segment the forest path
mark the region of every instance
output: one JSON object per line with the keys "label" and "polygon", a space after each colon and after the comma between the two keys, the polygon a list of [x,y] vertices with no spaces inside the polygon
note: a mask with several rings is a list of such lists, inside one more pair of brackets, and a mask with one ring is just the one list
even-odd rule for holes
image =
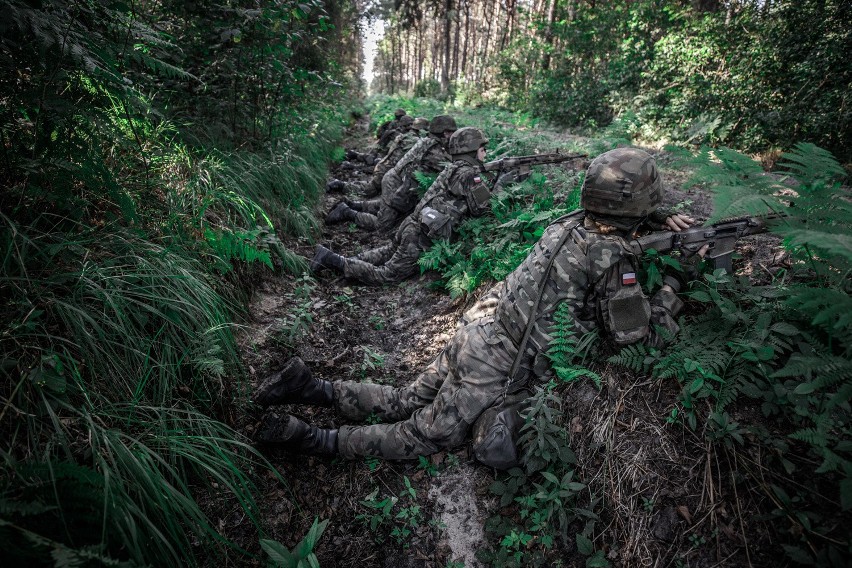
{"label": "forest path", "polygon": [[[456,560],[469,567],[478,565],[473,554],[481,544],[484,513],[478,506],[493,478],[489,469],[476,465],[465,447],[453,453],[442,452],[423,462],[402,462],[325,460],[272,450],[266,454],[290,487],[265,479],[264,517],[272,529],[270,536],[292,547],[307,531],[315,517],[331,520],[317,550],[321,566],[398,567],[421,566],[441,568]],[[400,386],[410,383],[450,340],[460,315],[472,299],[454,301],[444,292],[431,288],[435,274],[420,275],[397,285],[370,287],[326,272],[312,277],[280,275],[260,282],[250,303],[251,332],[242,339],[243,352],[255,385],[267,374],[279,369],[290,356],[299,355],[318,377],[329,380],[359,380]],[[347,256],[385,243],[391,236],[355,230],[354,225],[324,225],[321,243]],[[272,410],[292,413],[324,428],[342,425],[331,410],[289,405]],[[377,515],[381,522],[372,531],[367,520],[356,519],[362,514],[376,515],[378,511],[360,503],[375,491],[374,502],[393,496],[399,500],[388,515]],[[368,133],[369,117],[363,117],[349,129],[344,146],[365,151],[372,141]],[[346,180],[367,179],[370,173],[342,169],[336,163],[328,176]],[[408,521],[394,518],[402,509],[420,506],[420,513]],[[313,244],[301,242],[292,247],[309,260],[313,255]],[[330,210],[344,194],[327,193],[322,214]],[[260,424],[259,414],[245,427],[250,435]],[[404,484],[408,478],[414,497]]]}

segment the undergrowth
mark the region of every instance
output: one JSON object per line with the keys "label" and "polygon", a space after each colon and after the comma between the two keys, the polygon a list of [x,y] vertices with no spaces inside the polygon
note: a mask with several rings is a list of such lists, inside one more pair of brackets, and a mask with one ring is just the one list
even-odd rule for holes
{"label": "undergrowth", "polygon": [[[145,16],[119,3],[3,2],[3,78],[0,82],[0,128],[2,139],[0,209],[0,430],[7,442],[0,454],[0,539],[9,544],[0,553],[6,565],[193,565],[231,554],[246,555],[211,514],[213,506],[236,508],[260,531],[253,480],[259,467],[278,475],[245,439],[222,421],[235,401],[244,400],[243,372],[233,333],[245,313],[239,289],[249,288],[255,274],[277,268],[300,274],[306,263],[284,244],[295,237],[313,239],[319,227],[315,214],[329,160],[335,155],[342,125],[338,110],[314,102],[340,87],[292,66],[284,46],[240,49],[257,77],[267,73],[280,81],[277,92],[251,98],[240,93],[242,68],[228,71],[229,96],[223,96],[223,85],[180,67],[197,62],[189,52],[207,50],[193,34],[209,23],[175,17],[164,4]],[[273,30],[272,13],[245,11],[246,34],[259,39],[266,25],[275,42],[309,33],[304,12],[283,30]],[[203,108],[234,121],[227,128],[186,112]],[[205,68],[214,68],[235,51],[217,48],[205,54]],[[300,7],[275,6],[289,18]],[[187,41],[180,47],[165,28]],[[213,108],[224,100],[232,112]]]}
{"label": "undergrowth", "polygon": [[[852,205],[848,189],[839,185],[844,172],[830,154],[810,144],[801,144],[782,156],[780,173],[767,176],[752,159],[727,149],[705,150],[685,161],[695,167],[694,182],[707,184],[715,194],[715,219],[736,215],[782,212],[787,216],[771,222],[769,230],[780,236],[792,259],[790,267],[776,271],[770,283],[758,285],[743,276],[734,276],[721,271],[704,274],[685,295],[704,309],[687,321],[673,343],[663,352],[639,345],[627,347],[609,361],[660,380],[675,380],[682,388],[679,404],[669,417],[705,434],[711,444],[734,454],[742,472],[770,504],[765,519],[789,524],[790,531],[777,530],[774,537],[790,560],[803,565],[843,566],[852,553],[852,541],[846,528],[852,523],[852,295]],[[749,408],[757,409],[764,419],[749,418]]]}

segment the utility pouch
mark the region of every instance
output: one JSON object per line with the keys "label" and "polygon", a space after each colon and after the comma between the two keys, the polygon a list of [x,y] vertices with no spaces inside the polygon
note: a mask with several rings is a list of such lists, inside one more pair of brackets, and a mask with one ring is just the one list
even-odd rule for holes
{"label": "utility pouch", "polygon": [[435,239],[449,239],[452,235],[452,219],[447,215],[430,207],[423,207],[420,214],[421,227],[428,237]]}
{"label": "utility pouch", "polygon": [[609,300],[608,305],[610,330],[617,344],[626,344],[634,342],[648,335],[651,311],[649,302],[642,292],[641,287],[637,284],[622,286]]}
{"label": "utility pouch", "polygon": [[485,207],[489,203],[491,196],[491,194],[486,184],[484,183],[480,183],[473,187],[472,194],[474,199],[476,203],[479,208]]}
{"label": "utility pouch", "polygon": [[397,211],[407,214],[411,212],[418,200],[418,196],[412,180],[408,175],[403,182],[393,193],[388,201],[388,205]]}
{"label": "utility pouch", "polygon": [[487,466],[501,470],[505,470],[519,465],[521,456],[517,444],[524,421],[520,413],[529,406],[526,401],[530,395],[529,391],[524,390],[514,394],[506,396],[502,401],[487,409],[478,417],[473,426],[473,451],[477,460]]}

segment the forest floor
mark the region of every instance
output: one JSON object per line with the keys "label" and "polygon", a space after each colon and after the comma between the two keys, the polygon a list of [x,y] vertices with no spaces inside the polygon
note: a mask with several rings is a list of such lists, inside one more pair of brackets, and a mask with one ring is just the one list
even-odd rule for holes
{"label": "forest floor", "polygon": [[[679,397],[679,386],[635,377],[614,367],[604,366],[602,390],[587,382],[566,390],[564,408],[571,412],[571,444],[579,459],[578,476],[600,500],[597,546],[614,566],[711,566],[766,565],[769,546],[763,523],[745,521],[765,497],[740,493],[728,457],[709,447],[701,433],[669,425],[664,419]],[[271,537],[292,548],[307,532],[315,518],[330,521],[315,551],[322,567],[472,567],[484,565],[473,554],[486,544],[485,520],[499,510],[498,498],[488,491],[498,473],[477,463],[466,446],[414,462],[314,458],[264,448],[265,454],[287,483],[281,484],[271,473],[260,481],[262,517]],[[429,272],[395,286],[369,287],[326,273],[314,278],[272,277],[259,282],[252,300],[250,330],[242,339],[243,355],[255,384],[296,354],[322,379],[367,381],[402,386],[413,380],[451,338],[461,314],[477,297],[454,299],[432,285],[436,277]],[[711,212],[710,198],[698,190],[682,188],[687,174],[671,169],[669,156],[655,151],[666,181],[667,205],[678,204],[702,222]],[[364,232],[344,224],[325,227],[321,242],[346,256],[383,243],[388,236]],[[756,246],[754,241],[743,244],[744,270],[758,275],[780,262],[776,246]],[[340,426],[332,410],[287,405],[274,411],[292,413],[323,428]],[[557,544],[555,555],[563,566],[585,566],[571,534],[567,542]],[[370,141],[364,119],[350,129],[346,147],[366,148]],[[352,179],[369,175],[335,166],[329,177]],[[260,424],[261,414],[251,412],[243,428],[250,437]],[[313,244],[298,243],[295,249],[309,259],[313,254]],[[344,195],[327,194],[325,212]]]}

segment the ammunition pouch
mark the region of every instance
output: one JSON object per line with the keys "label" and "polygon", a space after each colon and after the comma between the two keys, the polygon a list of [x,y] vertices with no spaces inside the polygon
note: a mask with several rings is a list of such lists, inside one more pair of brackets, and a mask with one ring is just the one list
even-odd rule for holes
{"label": "ammunition pouch", "polygon": [[521,456],[517,445],[524,420],[519,413],[528,407],[527,400],[531,394],[525,390],[514,394],[506,396],[503,400],[483,412],[475,422],[473,426],[473,451],[477,460],[487,466],[501,470],[505,470],[520,465]]}
{"label": "ammunition pouch", "polygon": [[451,217],[437,210],[427,206],[421,210],[420,215],[421,228],[426,235],[433,239],[448,239],[452,236],[453,224]]}
{"label": "ammunition pouch", "polygon": [[406,175],[402,183],[392,194],[388,200],[387,205],[400,213],[409,214],[416,204],[419,197],[414,186],[414,180],[409,176]]}

